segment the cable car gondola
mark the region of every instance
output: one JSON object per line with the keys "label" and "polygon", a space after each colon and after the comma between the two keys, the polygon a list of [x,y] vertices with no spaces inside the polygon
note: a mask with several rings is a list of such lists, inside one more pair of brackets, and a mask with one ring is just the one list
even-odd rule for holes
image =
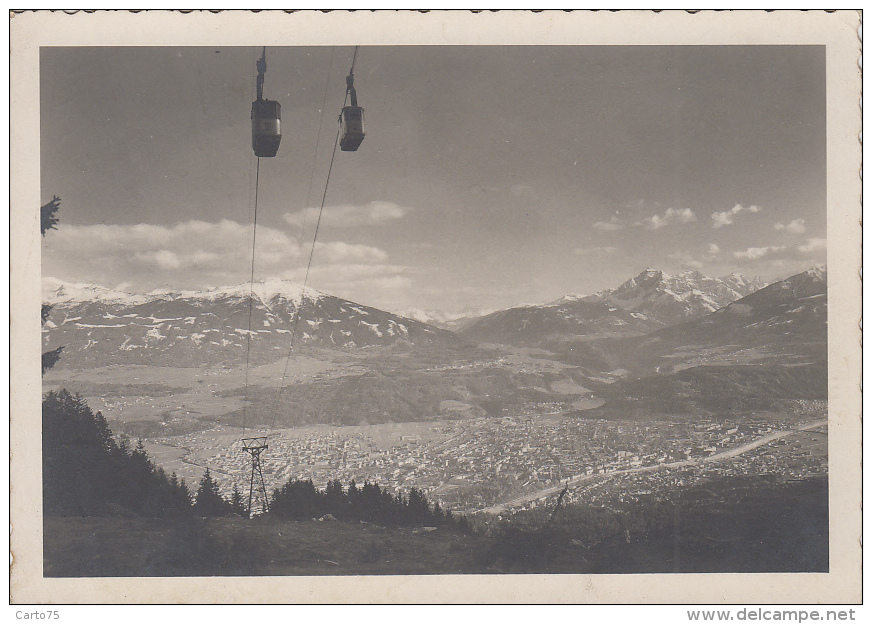
{"label": "cable car gondola", "polygon": [[263,85],[266,68],[265,47],[262,56],[256,63],[258,72],[257,81],[257,100],[252,103],[251,117],[252,123],[252,147],[257,157],[272,157],[276,156],[281,140],[281,107],[278,101],[263,99]]}
{"label": "cable car gondola", "polygon": [[364,127],[364,109],[358,105],[356,91],[353,84],[353,69],[346,78],[347,86],[347,92],[351,97],[351,105],[343,107],[340,116],[340,147],[342,151],[356,151],[362,142],[365,136]]}

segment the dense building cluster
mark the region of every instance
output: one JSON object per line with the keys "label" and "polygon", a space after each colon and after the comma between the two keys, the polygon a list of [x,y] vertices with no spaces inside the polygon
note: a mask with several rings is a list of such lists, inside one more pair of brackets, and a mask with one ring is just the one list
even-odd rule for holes
{"label": "dense building cluster", "polygon": [[[742,475],[775,472],[799,477],[826,473],[825,433],[805,432],[796,436],[824,436],[824,442],[812,451],[792,437],[781,437],[796,424],[794,420],[750,416],[735,420],[681,419],[651,421],[616,421],[527,413],[523,416],[442,421],[397,428],[388,440],[370,433],[367,427],[275,431],[263,456],[264,475],[269,491],[292,479],[309,480],[322,489],[332,480],[372,482],[395,492],[417,487],[446,508],[461,512],[534,506],[570,483],[569,499],[599,504],[607,498],[632,496],[632,492],[668,488],[695,481],[700,474]],[[152,441],[187,449],[183,460],[201,469],[209,468],[228,493],[234,484],[246,484],[250,468],[250,458],[239,450],[234,429],[218,429]],[[231,444],[215,445],[203,439],[220,434]],[[807,406],[808,420],[821,413],[813,406]]]}

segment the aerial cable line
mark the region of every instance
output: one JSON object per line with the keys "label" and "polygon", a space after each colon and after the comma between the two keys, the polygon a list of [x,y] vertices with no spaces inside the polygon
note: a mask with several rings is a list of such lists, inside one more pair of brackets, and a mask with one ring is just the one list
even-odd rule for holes
{"label": "aerial cable line", "polygon": [[[327,195],[337,147],[340,142],[340,136],[344,130],[341,122],[333,144],[333,149],[320,205],[309,256],[303,283],[303,291],[305,290],[310,272]],[[301,292],[299,306],[295,313],[293,328],[288,352],[284,368],[279,391],[276,400],[276,408],[286,387],[287,374],[291,357],[294,351],[298,326],[302,309],[304,292]],[[343,103],[344,111],[350,94],[356,99],[352,82],[347,81],[348,85]],[[351,67],[349,74],[353,82],[353,71],[357,56],[359,46],[355,46]],[[272,421],[275,422],[275,409]],[[325,109],[322,105],[322,114]]]}
{"label": "aerial cable line", "polygon": [[[325,81],[325,87],[321,105],[318,131],[316,137],[315,152],[310,173],[306,203],[303,210],[303,217],[298,238],[298,246],[302,249],[303,236],[304,232],[307,207],[311,204],[311,194],[320,143],[320,137],[327,108],[327,104],[335,47],[331,47],[327,74]],[[271,427],[275,426],[276,414],[279,401],[284,389],[291,356],[294,350],[295,337],[300,316],[300,310],[296,309],[290,344],[283,372],[279,392],[276,398],[276,404],[271,421]],[[303,283],[304,289],[307,282],[313,255],[315,239],[311,248]],[[324,204],[323,196],[314,234],[316,240]],[[334,141],[334,147],[327,179],[329,185],[329,177],[335,155],[336,138]],[[300,307],[302,307],[302,293],[301,291]]]}
{"label": "aerial cable line", "polygon": [[305,231],[305,223],[306,211],[311,204],[311,199],[315,170],[317,162],[320,145],[320,138],[322,131],[326,110],[326,106],[329,89],[330,76],[332,72],[332,68],[335,48],[331,47],[327,76],[326,76],[324,93],[320,110],[320,114],[318,130],[316,136],[315,153],[312,162],[306,196],[306,202],[303,208],[303,222],[301,223],[298,238],[298,247],[302,249],[302,245]]}
{"label": "aerial cable line", "polygon": [[328,188],[339,139],[339,132],[337,131],[334,144],[323,195],[319,210],[303,283],[303,289],[300,296],[300,302],[298,307],[295,311],[294,321],[290,344],[284,368],[279,392],[277,398],[277,404],[286,386],[287,374],[291,357],[294,351],[298,326],[303,305],[303,296],[308,280],[313,259]]}
{"label": "aerial cable line", "polygon": [[252,148],[257,158],[252,236],[251,269],[248,303],[248,324],[246,336],[246,357],[242,433],[245,435],[248,406],[250,355],[252,336],[251,326],[253,313],[253,287],[255,271],[256,250],[257,214],[259,191],[259,174],[261,157],[275,157],[281,141],[280,118],[281,108],[279,102],[263,98],[263,89],[267,67],[266,56],[266,49],[264,45],[261,56],[255,64],[257,70],[256,87],[257,99],[252,102],[251,114],[252,130]]}
{"label": "aerial cable line", "polygon": [[[251,163],[249,165],[249,185],[247,198],[248,200],[248,219],[252,221],[252,192],[255,196],[254,204],[256,205],[257,201],[256,196],[257,194],[256,185],[259,180],[259,156],[256,161],[257,165],[257,173],[253,175]],[[244,437],[246,425],[246,417],[247,401],[243,401],[242,429],[242,437]],[[244,388],[245,397],[247,398],[248,386],[248,356],[247,354],[245,373],[246,376]],[[254,97],[255,88],[253,84],[250,91],[250,97]],[[251,315],[249,311],[249,317],[248,322],[250,329]],[[256,60],[256,52],[251,56]],[[254,259],[252,256],[252,269],[254,264]]]}
{"label": "aerial cable line", "polygon": [[251,271],[249,284],[248,307],[248,321],[246,337],[246,354],[245,377],[242,430],[242,437],[245,438],[247,408],[248,408],[249,372],[250,364],[250,353],[252,337],[252,333],[251,329],[253,312],[253,287],[255,271],[256,247],[257,217],[257,213],[259,190],[259,178],[260,162],[261,158],[257,156],[254,209],[253,214],[252,241],[251,264]]}

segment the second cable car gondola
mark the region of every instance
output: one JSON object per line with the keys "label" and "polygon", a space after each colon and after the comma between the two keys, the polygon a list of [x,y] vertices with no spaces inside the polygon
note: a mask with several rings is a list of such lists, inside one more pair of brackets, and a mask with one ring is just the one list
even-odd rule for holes
{"label": "second cable car gondola", "polygon": [[343,107],[340,116],[340,147],[342,151],[356,151],[362,142],[365,136],[364,125],[364,109],[358,105],[356,91],[353,84],[353,71],[346,77],[347,87],[347,91],[351,97],[351,105]]}
{"label": "second cable car gondola", "polygon": [[252,126],[252,147],[257,157],[272,157],[276,156],[281,140],[281,107],[278,101],[263,99],[263,85],[266,68],[265,47],[262,56],[256,63],[258,72],[257,81],[257,99],[252,104],[251,116]]}

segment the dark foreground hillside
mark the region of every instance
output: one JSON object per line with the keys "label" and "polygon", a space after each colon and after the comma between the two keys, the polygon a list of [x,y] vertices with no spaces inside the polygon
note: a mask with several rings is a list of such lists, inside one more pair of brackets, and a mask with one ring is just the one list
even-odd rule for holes
{"label": "dark foreground hillside", "polygon": [[[710,488],[706,486],[676,493],[675,500],[659,506],[658,514],[651,514],[647,538],[612,541],[592,550],[592,559],[602,564],[608,556],[607,571],[611,573],[706,573],[829,572],[828,489],[826,479],[820,478],[789,482],[775,486],[759,485],[758,478],[728,478]],[[718,490],[724,486],[734,488],[725,499]]]}
{"label": "dark foreground hillside", "polygon": [[537,510],[515,514],[500,532],[498,557],[519,572],[548,571],[552,572],[631,573],[826,572],[829,568],[828,491],[827,479],[819,477],[800,480],[787,480],[770,475],[766,476],[721,477],[671,491],[667,499],[651,496],[613,508],[572,506],[562,509],[556,521],[547,526],[547,512]]}
{"label": "dark foreground hillside", "polygon": [[152,519],[131,516],[75,517],[48,516],[45,520],[44,575],[50,577],[115,576],[357,575],[503,573],[824,572],[828,570],[828,498],[825,478],[781,482],[759,477],[717,479],[698,486],[676,490],[670,500],[641,501],[617,510],[576,506],[562,509],[552,524],[542,512],[518,513],[507,521],[473,519],[479,530],[471,535],[439,528],[383,527],[373,524],[267,518],[244,519],[238,516],[205,519],[198,517]]}
{"label": "dark foreground hillside", "polygon": [[469,573],[479,571],[469,553],[481,547],[483,538],[448,531],[406,527],[386,528],[370,524],[333,521],[290,521],[267,518],[248,520],[238,516],[220,518],[148,519],[129,517],[49,517],[45,519],[44,572],[45,577],[119,576],[226,576],[441,574]]}

